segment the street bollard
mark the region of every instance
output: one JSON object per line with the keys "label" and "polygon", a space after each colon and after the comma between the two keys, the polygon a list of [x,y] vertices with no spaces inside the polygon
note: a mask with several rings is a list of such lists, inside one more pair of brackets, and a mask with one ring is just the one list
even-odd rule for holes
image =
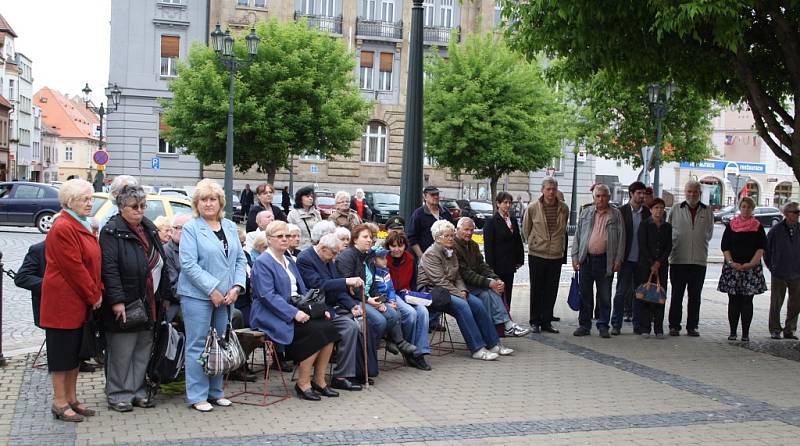
{"label": "street bollard", "polygon": [[2,340],[3,330],[2,324],[3,316],[3,292],[2,288],[3,282],[3,276],[2,272],[3,270],[2,255],[2,251],[0,251],[0,367],[5,366],[7,362],[3,355],[3,350],[2,346],[3,344]]}

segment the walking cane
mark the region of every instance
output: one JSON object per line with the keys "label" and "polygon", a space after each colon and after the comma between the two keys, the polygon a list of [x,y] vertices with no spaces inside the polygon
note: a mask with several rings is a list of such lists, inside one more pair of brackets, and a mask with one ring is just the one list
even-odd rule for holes
{"label": "walking cane", "polygon": [[368,338],[368,326],[366,314],[366,301],[365,290],[362,286],[361,297],[362,323],[363,343],[364,369],[365,382],[364,383],[367,390],[369,389],[368,357],[367,336]]}

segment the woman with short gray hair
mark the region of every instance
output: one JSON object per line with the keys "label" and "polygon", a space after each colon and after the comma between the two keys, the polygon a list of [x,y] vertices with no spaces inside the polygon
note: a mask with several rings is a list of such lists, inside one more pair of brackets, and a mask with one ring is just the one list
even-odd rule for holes
{"label": "woman with short gray hair", "polygon": [[[104,297],[101,311],[107,344],[105,365],[106,373],[106,394],[109,408],[118,412],[130,412],[134,407],[151,408],[156,404],[150,397],[145,381],[145,374],[153,343],[153,332],[162,302],[173,300],[169,277],[175,273],[168,270],[173,267],[164,261],[165,255],[157,228],[144,214],[146,207],[146,194],[140,186],[125,185],[118,190],[114,198],[118,211],[101,230],[100,241],[103,261],[102,276],[104,287]],[[136,314],[145,316],[137,319]]]}
{"label": "woman with short gray hair", "polygon": [[356,211],[350,208],[351,197],[349,193],[345,191],[338,191],[335,196],[335,208],[327,220],[334,222],[337,226],[344,227],[351,231],[356,226],[362,223],[362,220]]}

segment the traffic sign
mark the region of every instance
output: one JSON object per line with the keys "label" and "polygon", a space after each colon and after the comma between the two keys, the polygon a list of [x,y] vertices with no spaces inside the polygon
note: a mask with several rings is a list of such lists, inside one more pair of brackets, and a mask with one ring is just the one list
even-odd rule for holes
{"label": "traffic sign", "polygon": [[160,168],[160,158],[158,157],[155,157],[151,158],[151,168],[154,170],[159,170]]}
{"label": "traffic sign", "polygon": [[98,150],[94,153],[93,157],[93,161],[99,166],[102,166],[106,164],[107,164],[110,159],[108,152],[104,150]]}

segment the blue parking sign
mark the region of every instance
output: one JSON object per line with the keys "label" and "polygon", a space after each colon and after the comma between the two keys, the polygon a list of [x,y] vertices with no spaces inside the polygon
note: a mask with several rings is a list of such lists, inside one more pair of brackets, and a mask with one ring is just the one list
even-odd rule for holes
{"label": "blue parking sign", "polygon": [[155,157],[151,158],[151,168],[154,170],[159,170],[160,168],[160,158],[158,157]]}

